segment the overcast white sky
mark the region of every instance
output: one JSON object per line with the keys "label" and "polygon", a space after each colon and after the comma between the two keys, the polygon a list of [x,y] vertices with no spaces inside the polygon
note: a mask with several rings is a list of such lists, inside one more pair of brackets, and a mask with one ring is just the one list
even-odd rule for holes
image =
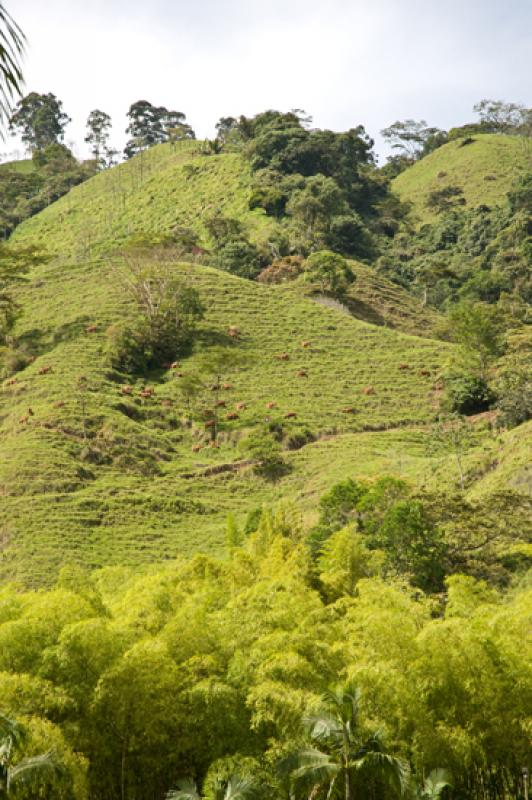
{"label": "overcast white sky", "polygon": [[[25,63],[26,91],[53,92],[63,101],[65,111],[74,119],[67,129],[66,142],[75,142],[77,155],[85,155],[83,140],[86,117],[91,109],[100,108],[113,116],[113,143],[121,148],[125,142],[126,112],[130,104],[140,98],[184,112],[199,137],[213,136],[215,122],[223,115],[253,114],[268,108],[303,108],[314,117],[314,125],[339,130],[362,124],[377,141],[377,151],[384,152],[378,131],[398,119],[415,118],[446,128],[472,120],[472,105],[484,96],[532,104],[532,0],[4,0],[4,4],[21,26],[29,39]],[[16,148],[16,142],[8,140],[0,149],[5,153]]]}

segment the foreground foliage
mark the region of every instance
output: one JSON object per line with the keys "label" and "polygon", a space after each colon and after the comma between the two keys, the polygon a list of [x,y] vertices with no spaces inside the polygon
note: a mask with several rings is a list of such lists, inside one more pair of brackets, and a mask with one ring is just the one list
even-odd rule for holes
{"label": "foreground foliage", "polygon": [[266,788],[266,797],[286,797],[285,779],[291,783],[296,797],[307,797],[309,780],[316,798],[326,798],[333,777],[346,793],[345,770],[376,798],[388,797],[388,778],[398,792],[406,778],[405,763],[409,763],[413,781],[434,769],[447,768],[460,797],[518,797],[521,768],[528,753],[526,711],[531,702],[530,653],[526,638],[532,596],[524,576],[504,593],[463,574],[447,578],[444,595],[431,597],[411,588],[402,578],[360,577],[344,591],[338,584],[333,598],[327,594],[327,564],[315,570],[299,520],[287,508],[264,516],[242,547],[232,547],[228,561],[197,555],[193,560],[142,573],[111,566],[91,575],[65,567],[57,585],[48,591],[22,593],[5,585],[0,596],[0,688],[3,712],[26,720],[35,746],[43,729],[75,779],[71,797],[85,797],[83,774],[86,764],[90,798],[162,798],[169,789],[186,789],[180,782],[188,774],[209,795],[211,782],[237,775]]}

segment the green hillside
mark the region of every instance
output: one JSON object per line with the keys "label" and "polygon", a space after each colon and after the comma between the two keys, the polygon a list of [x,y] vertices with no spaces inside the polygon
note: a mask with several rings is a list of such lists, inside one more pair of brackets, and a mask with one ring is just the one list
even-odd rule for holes
{"label": "green hillside", "polygon": [[0,163],[0,170],[8,170],[13,172],[24,173],[30,173],[34,171],[35,167],[32,159],[23,159],[15,161]]}
{"label": "green hillside", "polygon": [[[440,316],[363,264],[352,263],[356,278],[343,304],[318,300],[303,281],[267,287],[199,264],[175,266],[188,283],[198,290],[206,309],[192,356],[182,359],[178,371],[166,368],[138,381],[111,371],[106,356],[108,328],[133,314],[117,275],[116,246],[135,233],[167,233],[176,225],[191,226],[208,246],[203,220],[217,208],[242,221],[251,237],[258,239],[275,223],[260,211],[248,211],[251,173],[239,153],[203,156],[198,143],[158,146],[84,183],[17,229],[12,241],[23,244],[38,243],[55,257],[33,271],[15,293],[23,310],[15,331],[19,344],[37,358],[3,385],[0,396],[0,486],[1,576],[37,584],[51,582],[63,563],[76,562],[92,567],[162,561],[198,551],[221,552],[228,512],[242,524],[250,510],[279,500],[294,501],[311,522],[320,495],[345,475],[375,477],[387,473],[408,478],[415,486],[456,487],[457,477],[452,457],[434,453],[430,431],[441,400],[440,377],[453,346],[431,338]],[[199,359],[218,344],[231,345],[243,355],[245,364],[227,376],[232,388],[224,390],[218,448],[207,447],[205,425],[191,422],[179,382],[194,374]],[[275,484],[254,474],[243,442],[249,434],[270,425],[282,443],[287,473]],[[487,492],[515,484],[513,465],[494,470],[491,453],[496,446],[489,431],[478,434],[478,448],[468,458],[468,486],[474,492],[477,480],[487,482]],[[227,335],[231,325],[241,332],[236,344]],[[147,384],[154,389],[150,397],[140,395]]]}
{"label": "green hillside", "polygon": [[[239,347],[248,359],[244,369],[230,378],[235,388],[225,394],[228,414],[238,402],[247,404],[238,421],[225,423],[218,450],[191,451],[204,435],[201,426],[190,429],[183,426],[184,407],[173,371],[154,375],[150,382],[156,390],[153,400],[139,398],[142,382],[135,385],[133,399],[123,397],[120,386],[109,375],[103,355],[106,328],[129,311],[119,294],[112,268],[102,261],[85,264],[49,264],[36,272],[19,297],[26,311],[19,325],[19,338],[41,353],[35,362],[17,375],[15,384],[4,383],[0,404],[0,490],[2,494],[3,574],[42,580],[64,560],[80,560],[93,565],[165,558],[198,549],[214,550],[222,546],[224,521],[229,509],[243,514],[252,506],[281,495],[293,496],[315,474],[320,474],[322,489],[330,480],[320,464],[294,453],[295,472],[278,486],[272,486],[245,470],[207,480],[200,475],[209,466],[243,460],[237,444],[246,431],[270,418],[283,425],[286,439],[302,430],[317,438],[364,431],[393,429],[425,423],[433,415],[433,387],[449,346],[372,326],[278,287],[268,288],[206,267],[180,267],[199,290],[208,310],[202,325],[201,350],[224,338],[228,325],[237,325],[243,335]],[[78,376],[86,376],[89,388],[85,402],[92,436],[103,463],[95,464],[85,458]],[[389,454],[366,460],[355,439],[349,439],[344,455],[363,471],[378,472]],[[183,362],[182,371],[193,371],[195,355]],[[288,353],[288,361],[276,360],[279,353]],[[86,327],[96,325],[96,333],[86,333]],[[277,404],[274,410],[265,409],[268,401]],[[311,342],[310,349],[300,346],[305,339]],[[319,463],[323,449],[315,449]],[[39,375],[44,366],[53,370]],[[361,394],[369,386],[373,394]]]}
{"label": "green hillside", "polygon": [[172,144],[163,144],[149,149],[136,157],[98,175],[74,188],[66,195],[39,214],[20,225],[13,238],[15,242],[30,240],[52,250],[57,255],[75,257],[83,260],[117,247],[133,234],[168,234],[176,225],[190,227],[205,237],[204,220],[218,210],[247,224],[251,233],[271,224],[262,211],[249,212],[248,208],[251,174],[246,161],[237,153],[207,156],[201,154],[202,144],[192,140]]}
{"label": "green hillside", "polygon": [[401,173],[393,182],[394,189],[402,199],[412,204],[414,213],[420,222],[431,222],[437,215],[425,205],[430,191],[442,189],[447,186],[458,186],[462,189],[467,208],[472,208],[481,204],[494,205],[502,203],[515,178],[530,168],[532,153],[527,139],[523,137],[495,134],[475,134],[469,144],[463,139],[452,141],[436,150]]}

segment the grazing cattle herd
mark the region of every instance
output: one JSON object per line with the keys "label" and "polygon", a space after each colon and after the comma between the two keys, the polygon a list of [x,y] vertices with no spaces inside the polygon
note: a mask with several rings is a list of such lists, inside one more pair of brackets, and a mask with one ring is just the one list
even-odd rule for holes
{"label": "grazing cattle herd", "polygon": [[[204,431],[209,433],[209,441],[197,442],[191,445],[192,453],[198,453],[206,446],[217,449],[219,445],[217,434],[218,424],[214,410],[205,415],[209,417],[204,422]],[[130,397],[137,395],[141,401],[149,401],[153,399],[156,393],[155,387],[143,385],[140,389],[136,389],[133,385],[125,384],[120,387],[120,393],[124,396]],[[246,410],[247,406],[246,402],[240,401],[235,403],[235,411],[228,411],[225,415],[225,420],[231,422],[239,420],[241,412]],[[184,378],[184,373],[180,370],[181,364],[178,360],[163,365],[164,369],[171,370],[176,378]],[[242,336],[240,329],[235,325],[230,325],[227,329],[227,336],[234,340],[240,340]],[[215,384],[210,388],[214,391],[230,391],[234,389],[234,385],[228,381],[220,384]],[[20,425],[26,425],[35,414],[31,406],[19,419]],[[39,368],[37,374],[42,377],[53,373],[53,365],[47,365]],[[375,395],[376,391],[373,385],[361,387],[360,392],[367,397]],[[159,402],[164,409],[172,409],[175,404],[171,398],[164,398]],[[357,414],[359,409],[352,405],[341,408],[341,413],[352,415]],[[274,355],[275,360],[286,362],[292,358],[288,352],[282,352]],[[296,378],[309,378],[308,368],[300,368],[295,373]],[[287,420],[295,420],[298,416],[297,411],[291,410],[284,413],[283,418]],[[85,331],[88,335],[98,332],[98,325],[92,324],[86,326]],[[400,362],[397,369],[402,372],[412,370],[412,366],[408,363]],[[18,383],[18,377],[13,377],[5,382],[4,387],[15,387]],[[278,402],[271,400],[265,403],[266,410],[272,410],[278,408]],[[227,401],[219,398],[214,404],[215,408],[226,409]],[[422,377],[431,377],[431,370],[424,368],[419,370],[417,374]],[[303,340],[300,344],[304,350],[309,350],[312,346],[311,340]],[[54,408],[61,409],[65,407],[65,401],[61,400],[54,403]],[[444,387],[440,382],[431,388],[437,390]]]}

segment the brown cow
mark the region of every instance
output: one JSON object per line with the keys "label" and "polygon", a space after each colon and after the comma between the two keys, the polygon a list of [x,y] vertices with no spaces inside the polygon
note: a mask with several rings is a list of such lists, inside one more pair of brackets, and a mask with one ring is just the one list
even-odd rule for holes
{"label": "brown cow", "polygon": [[304,348],[308,348],[311,346],[311,342],[307,340],[305,340],[301,342],[301,346]]}
{"label": "brown cow", "polygon": [[306,370],[300,370],[299,372],[298,370],[297,376],[303,378],[303,377],[306,378],[308,377],[308,374]]}
{"label": "brown cow", "polygon": [[235,404],[235,407],[237,411],[241,411],[246,409],[246,403],[244,402],[239,402]]}
{"label": "brown cow", "polygon": [[284,415],[286,419],[292,419],[297,417],[297,416],[296,412],[288,412]]}
{"label": "brown cow", "polygon": [[230,412],[226,415],[226,419],[232,421],[230,420],[235,420],[239,419],[239,417],[238,413],[234,412]]}
{"label": "brown cow", "polygon": [[423,369],[421,371],[420,369],[419,375],[425,377],[429,377],[431,376],[431,372],[429,370]]}
{"label": "brown cow", "polygon": [[39,376],[40,375],[44,375],[49,374],[53,372],[53,370],[52,366],[44,366],[46,367],[41,367],[38,371]]}
{"label": "brown cow", "polygon": [[240,336],[240,331],[238,327],[233,325],[230,325],[227,331],[228,335],[232,338],[238,339]]}
{"label": "brown cow", "polygon": [[222,408],[226,406],[226,401],[224,400],[218,400],[216,404],[217,407],[221,407]]}
{"label": "brown cow", "polygon": [[288,361],[290,357],[288,353],[285,352],[285,353],[278,354],[275,356],[277,360],[286,361]]}
{"label": "brown cow", "polygon": [[342,411],[344,413],[352,414],[356,413],[356,409],[353,407],[345,407],[347,408],[343,408]]}
{"label": "brown cow", "polygon": [[121,387],[121,393],[124,395],[131,395],[133,391],[133,387],[129,385],[125,385]]}
{"label": "brown cow", "polygon": [[402,363],[400,364],[399,365],[399,370],[408,370],[410,369],[410,365],[406,363]]}
{"label": "brown cow", "polygon": [[85,329],[86,333],[91,334],[97,332],[97,325],[92,324],[92,325],[87,326]]}
{"label": "brown cow", "polygon": [[230,383],[225,383],[222,385],[222,389],[226,390],[230,390],[233,389],[233,385]]}
{"label": "brown cow", "polygon": [[276,403],[272,401],[271,401],[266,404],[266,408],[271,409],[275,408],[276,407]]}
{"label": "brown cow", "polygon": [[191,449],[194,453],[198,452],[202,449],[202,445],[198,444],[194,444]]}
{"label": "brown cow", "polygon": [[362,393],[367,396],[375,394],[375,391],[373,387],[371,386],[367,387],[365,387],[362,389]]}

